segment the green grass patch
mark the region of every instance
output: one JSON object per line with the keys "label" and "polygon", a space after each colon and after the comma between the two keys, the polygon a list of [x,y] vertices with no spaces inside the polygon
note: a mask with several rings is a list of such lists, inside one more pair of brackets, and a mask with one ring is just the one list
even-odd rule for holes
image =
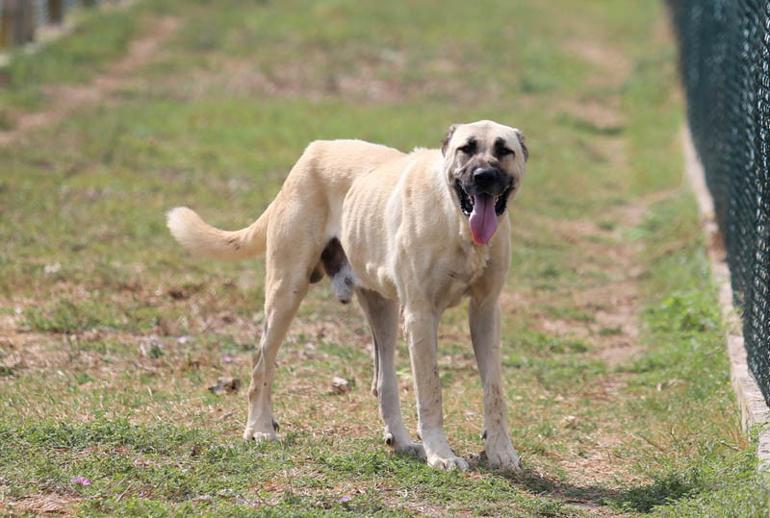
{"label": "green grass patch", "polygon": [[157,323],[157,313],[152,307],[142,304],[128,304],[124,307],[121,303],[105,304],[100,301],[89,300],[76,302],[61,300],[41,307],[28,308],[24,313],[25,325],[31,330],[40,332],[63,333],[72,333],[100,328],[105,328],[135,331],[152,329]]}
{"label": "green grass patch", "polygon": [[32,55],[20,50],[13,54],[8,65],[1,72],[5,84],[0,91],[0,129],[10,129],[14,127],[15,115],[20,112],[38,109],[44,106],[46,99],[43,86],[65,83],[82,83],[104,70],[113,61],[124,53],[137,30],[137,17],[134,9],[116,9],[94,12],[85,9],[76,11],[73,33],[43,47]]}

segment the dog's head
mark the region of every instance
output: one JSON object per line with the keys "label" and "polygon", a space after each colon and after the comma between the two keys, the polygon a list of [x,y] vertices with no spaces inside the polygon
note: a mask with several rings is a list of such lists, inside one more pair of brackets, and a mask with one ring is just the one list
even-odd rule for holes
{"label": "dog's head", "polygon": [[458,208],[469,220],[473,240],[477,244],[485,244],[490,240],[497,227],[497,220],[505,212],[508,200],[518,189],[525,172],[528,153],[524,137],[520,130],[489,121],[479,121],[474,123],[451,125],[443,142],[444,170],[451,190],[455,195]]}

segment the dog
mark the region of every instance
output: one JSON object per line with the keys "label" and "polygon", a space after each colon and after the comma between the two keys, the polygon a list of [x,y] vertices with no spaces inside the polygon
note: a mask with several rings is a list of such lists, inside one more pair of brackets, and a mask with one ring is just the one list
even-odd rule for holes
{"label": "dog", "polygon": [[[443,428],[442,394],[437,365],[437,330],[442,312],[468,295],[471,339],[483,386],[485,451],[490,467],[518,471],[521,465],[507,430],[505,401],[501,375],[499,298],[511,259],[510,221],[505,208],[520,187],[529,154],[523,133],[517,129],[485,120],[450,126],[440,149],[416,149],[407,154],[392,148],[357,140],[312,141],[290,172],[276,197],[254,224],[237,231],[223,231],[208,225],[190,208],[178,207],[169,211],[167,225],[176,240],[195,255],[224,259],[248,259],[264,252],[266,256],[264,327],[255,357],[248,396],[248,418],[243,436],[245,440],[275,440],[278,426],[273,418],[271,393],[277,352],[309,285],[328,275],[339,301],[349,302],[354,293],[369,323],[373,338],[374,373],[371,391],[378,397],[385,440],[395,451],[418,456],[435,468],[467,470],[469,464],[451,450]],[[394,360],[400,318],[409,347],[416,394],[420,443],[413,441],[402,420]]]}

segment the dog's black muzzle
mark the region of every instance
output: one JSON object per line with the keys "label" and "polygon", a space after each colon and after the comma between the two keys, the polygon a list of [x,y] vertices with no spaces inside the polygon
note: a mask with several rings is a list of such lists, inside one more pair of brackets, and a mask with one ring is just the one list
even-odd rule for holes
{"label": "dog's black muzzle", "polygon": [[455,186],[463,213],[467,216],[472,212],[476,195],[487,195],[495,198],[495,211],[499,216],[505,211],[508,198],[514,187],[514,179],[497,167],[478,167],[465,174],[463,180],[457,180]]}
{"label": "dog's black muzzle", "polygon": [[463,187],[470,195],[487,194],[495,197],[502,193],[510,187],[512,183],[511,177],[506,174],[501,170],[495,167],[478,167],[472,171],[470,177]]}

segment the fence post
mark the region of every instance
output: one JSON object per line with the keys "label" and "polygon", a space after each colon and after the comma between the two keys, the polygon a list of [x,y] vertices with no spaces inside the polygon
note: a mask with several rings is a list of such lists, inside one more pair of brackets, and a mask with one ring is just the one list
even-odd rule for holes
{"label": "fence post", "polygon": [[8,47],[14,45],[15,40],[17,0],[2,0],[3,7],[2,12],[2,20],[0,20],[0,30],[2,33],[2,40],[0,43],[3,47]]}
{"label": "fence post", "polygon": [[0,13],[0,48],[4,48],[10,45],[11,41],[12,23],[12,0],[2,0],[0,3],[2,10]]}
{"label": "fence post", "polygon": [[64,10],[64,0],[48,0],[48,19],[49,23],[56,24],[61,24],[63,20]]}
{"label": "fence post", "polygon": [[13,38],[12,42],[17,45],[22,45],[34,41],[35,37],[36,22],[35,17],[35,4],[26,0],[16,0],[8,3],[15,6],[15,14],[13,22]]}
{"label": "fence post", "polygon": [[23,23],[22,23],[24,4],[24,0],[6,0],[5,3],[7,6],[10,19],[9,43],[11,46],[16,45],[23,44]]}

